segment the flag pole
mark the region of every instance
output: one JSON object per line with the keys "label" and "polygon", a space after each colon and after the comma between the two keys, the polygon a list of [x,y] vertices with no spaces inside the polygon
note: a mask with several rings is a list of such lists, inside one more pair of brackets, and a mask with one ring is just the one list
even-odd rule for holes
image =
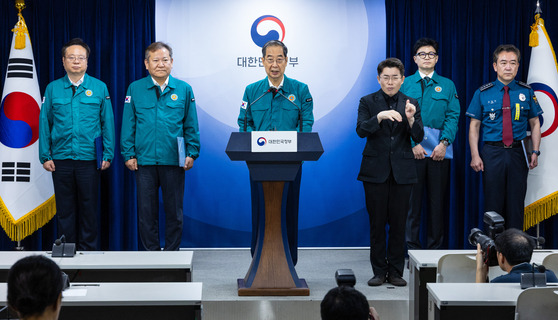
{"label": "flag pole", "polygon": [[[15,0],[15,6],[18,11],[18,19],[20,22],[22,17],[21,13],[22,11],[25,7],[25,0]],[[19,240],[17,241],[17,245],[15,248],[16,251],[24,251],[24,247],[21,244],[21,240]],[[23,47],[25,47],[25,35],[23,35]],[[17,39],[16,42],[17,44]]]}

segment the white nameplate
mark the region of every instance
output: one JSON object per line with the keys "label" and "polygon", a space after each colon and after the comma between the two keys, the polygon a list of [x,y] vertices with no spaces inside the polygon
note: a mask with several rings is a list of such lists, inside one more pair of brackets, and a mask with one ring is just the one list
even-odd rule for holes
{"label": "white nameplate", "polygon": [[297,152],[297,131],[251,131],[251,152]]}

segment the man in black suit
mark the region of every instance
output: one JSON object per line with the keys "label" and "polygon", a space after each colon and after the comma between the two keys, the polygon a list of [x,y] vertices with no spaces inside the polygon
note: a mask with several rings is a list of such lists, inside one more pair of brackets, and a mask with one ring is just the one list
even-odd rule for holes
{"label": "man in black suit", "polygon": [[[389,58],[378,64],[377,77],[381,90],[361,98],[359,107],[356,132],[359,136],[367,139],[358,179],[363,182],[370,223],[370,258],[374,274],[367,284],[371,286],[378,286],[387,281],[396,286],[406,286],[406,281],[402,278],[405,258],[405,228],[411,190],[413,185],[418,179],[411,144],[411,139],[417,143],[421,142],[424,134],[418,101],[403,94],[399,90],[404,81],[404,67],[400,60],[395,58]],[[386,253],[386,224],[389,224],[389,239]]]}

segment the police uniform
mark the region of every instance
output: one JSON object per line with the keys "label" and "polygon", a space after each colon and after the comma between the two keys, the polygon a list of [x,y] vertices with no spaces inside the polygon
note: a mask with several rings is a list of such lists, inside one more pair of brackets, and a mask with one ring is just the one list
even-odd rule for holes
{"label": "police uniform", "polygon": [[[46,89],[40,115],[39,142],[39,156],[41,163],[53,160],[56,170],[52,173],[56,200],[59,235],[65,235],[67,242],[76,242],[78,250],[98,250],[98,203],[99,173],[96,162],[95,138],[102,136],[103,151],[102,160],[111,162],[114,155],[114,119],[112,107],[107,87],[103,82],[84,73],[82,84],[76,87],[70,81],[67,75],[50,83]],[[76,235],[76,219],[79,227]]]}
{"label": "police uniform", "polygon": [[[422,206],[422,202],[425,185],[427,189],[428,209],[428,219],[427,242],[424,248],[433,249],[438,249],[442,246],[444,231],[444,205],[447,193],[447,185],[449,177],[450,160],[434,161],[429,157],[416,160],[418,182],[413,187],[406,228],[406,241],[409,249],[420,249],[421,245],[419,237]],[[446,140],[448,145],[454,142],[460,113],[460,106],[455,86],[451,80],[434,73],[426,84],[419,71],[406,78],[401,88],[401,92],[417,100],[421,107],[421,115],[424,126],[440,130],[439,142]],[[414,148],[417,143],[411,142]]]}
{"label": "police uniform", "polygon": [[155,84],[153,78],[149,75],[144,78],[133,82],[128,89],[123,111],[121,141],[121,152],[125,162],[137,157],[138,169],[136,173],[139,227],[140,237],[146,250],[160,250],[158,220],[159,187],[161,187],[166,218],[165,250],[178,250],[181,242],[183,222],[183,203],[185,176],[183,167],[185,163],[178,163],[178,150],[177,137],[184,137],[185,156],[195,159],[199,156],[200,144],[197,115],[194,95],[190,85],[169,75],[168,83],[161,93],[161,87]]}
{"label": "police uniform", "polygon": [[529,129],[528,120],[537,117],[543,113],[530,86],[520,81],[514,80],[509,84],[509,91],[511,111],[513,136],[514,143],[509,147],[504,147],[502,140],[502,109],[504,90],[504,84],[498,80],[480,87],[475,93],[465,115],[481,121],[482,126],[484,146],[480,155],[484,163],[483,179],[485,203],[484,211],[495,211],[504,216],[506,223],[506,228],[523,228],[524,203],[526,192],[528,169],[527,159],[523,149],[521,141],[525,138]]}
{"label": "police uniform", "polygon": [[[311,132],[314,120],[313,113],[313,99],[306,84],[284,76],[282,84],[275,94],[271,89],[269,78],[251,84],[246,87],[241,105],[238,123],[241,132],[246,131],[292,131]],[[301,171],[300,169],[294,181],[290,182],[287,192],[286,209],[287,225],[286,229],[292,261],[295,266],[297,262],[298,232],[298,215]],[[258,236],[258,219],[260,215],[260,209],[264,204],[261,182],[251,181],[252,215],[252,232],[251,251],[253,256]]]}

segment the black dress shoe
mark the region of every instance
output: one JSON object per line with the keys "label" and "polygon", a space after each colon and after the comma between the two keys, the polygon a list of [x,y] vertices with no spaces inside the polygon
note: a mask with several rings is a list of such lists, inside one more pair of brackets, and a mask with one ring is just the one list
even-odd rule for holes
{"label": "black dress shoe", "polygon": [[383,284],[386,280],[386,275],[375,275],[373,278],[369,279],[367,283],[368,283],[369,286],[379,286]]}
{"label": "black dress shoe", "polygon": [[387,282],[388,282],[395,286],[406,286],[407,284],[407,282],[401,277],[397,275],[392,275],[390,274],[387,278]]}

